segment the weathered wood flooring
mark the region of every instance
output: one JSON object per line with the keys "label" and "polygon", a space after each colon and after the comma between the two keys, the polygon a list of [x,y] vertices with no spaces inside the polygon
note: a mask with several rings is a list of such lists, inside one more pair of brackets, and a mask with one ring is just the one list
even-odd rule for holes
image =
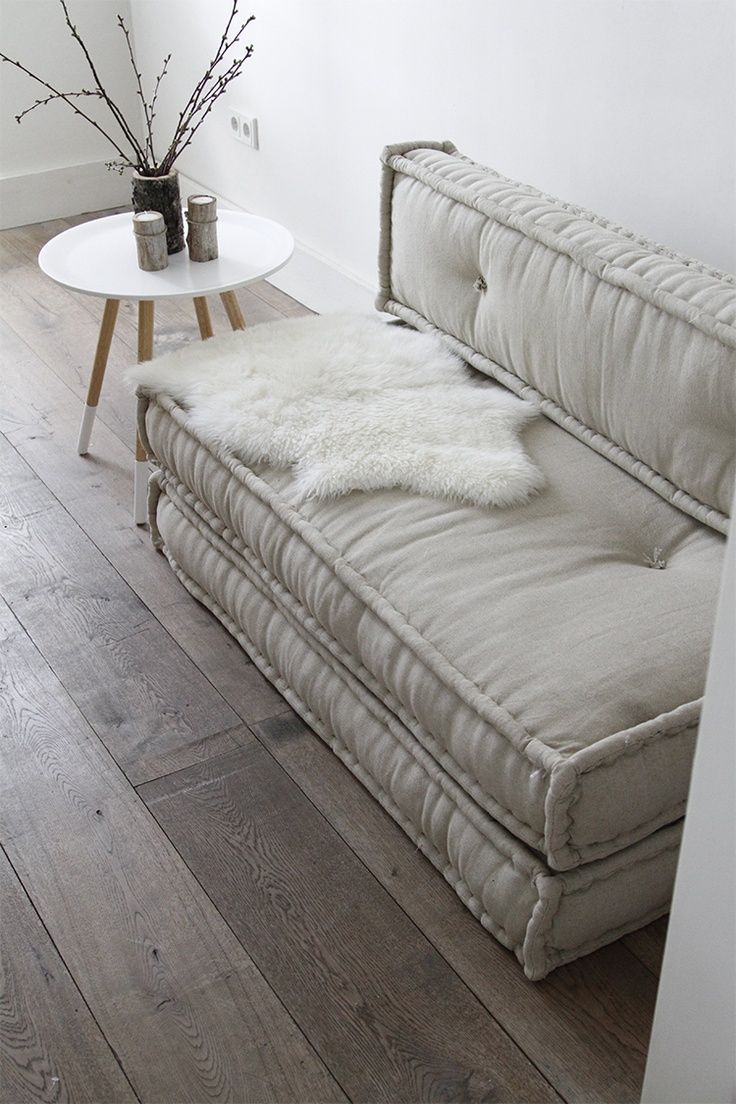
{"label": "weathered wood flooring", "polygon": [[[57,220],[0,233],[0,868],[3,980],[0,1002],[0,1096],[9,1104],[26,1102],[318,1102],[624,1102],[638,1100],[665,931],[663,921],[531,985],[514,959],[488,936],[395,824],[270,686],[217,622],[189,596],[131,519],[134,403],[121,375],[137,349],[134,305],[122,304],[89,457],[79,457],[74,448],[102,306],[101,301],[67,292],[42,276],[35,262],[41,244],[77,220]],[[156,349],[168,349],[199,336],[191,302],[157,303]],[[238,295],[249,324],[306,311],[263,282]],[[216,331],[229,325],[218,299],[211,301]]]}

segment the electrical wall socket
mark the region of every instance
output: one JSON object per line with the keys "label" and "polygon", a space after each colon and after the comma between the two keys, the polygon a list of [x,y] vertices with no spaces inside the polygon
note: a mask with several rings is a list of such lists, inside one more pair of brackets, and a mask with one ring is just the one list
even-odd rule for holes
{"label": "electrical wall socket", "polygon": [[257,118],[247,115],[233,108],[229,108],[229,122],[230,132],[233,138],[252,148],[257,150],[259,148],[258,137],[258,122]]}

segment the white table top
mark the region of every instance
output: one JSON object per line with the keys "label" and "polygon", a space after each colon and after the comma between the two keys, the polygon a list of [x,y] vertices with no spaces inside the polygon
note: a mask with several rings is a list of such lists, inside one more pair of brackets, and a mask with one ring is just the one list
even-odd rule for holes
{"label": "white table top", "polygon": [[217,223],[219,258],[206,262],[190,262],[186,248],[178,254],[170,255],[168,267],[160,272],[145,272],[139,269],[132,225],[132,212],[104,217],[70,228],[50,240],[40,252],[38,262],[43,272],[58,283],[73,290],[110,299],[151,300],[167,297],[196,297],[229,290],[266,277],[284,266],[293,254],[294,242],[290,232],[274,221],[238,211],[219,210]]}

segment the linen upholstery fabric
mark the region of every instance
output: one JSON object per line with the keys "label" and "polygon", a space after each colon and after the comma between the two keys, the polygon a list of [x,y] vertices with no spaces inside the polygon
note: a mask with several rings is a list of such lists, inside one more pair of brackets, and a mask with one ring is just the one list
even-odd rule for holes
{"label": "linen upholstery fabric", "polygon": [[524,397],[538,397],[545,414],[695,518],[725,533],[734,485],[736,417],[736,285],[733,278],[639,238],[601,218],[512,181],[459,155],[451,143],[406,143],[384,151],[380,290],[376,306],[420,328],[436,328],[472,363]]}
{"label": "linen upholstery fabric", "polygon": [[733,477],[736,297],[732,280],[475,165],[445,143],[413,143],[385,151],[380,307],[420,329],[434,330],[491,380],[539,403],[545,415],[525,431],[525,448],[547,478],[546,491],[522,507],[492,511],[434,500],[396,490],[295,504],[290,473],[255,467],[196,431],[186,410],[162,395],[140,393],[139,431],[158,467],[150,483],[151,534],[188,590],[212,610],[288,700],[421,848],[484,926],[515,953],[533,980],[659,916],[668,908],[698,720]]}
{"label": "linen upholstery fabric", "polygon": [[[679,820],[614,854],[565,873],[552,872],[543,859],[483,809],[445,770],[408,725],[411,719],[389,693],[382,692],[358,659],[319,623],[295,591],[309,590],[311,575],[319,570],[320,557],[305,539],[312,523],[289,508],[277,509],[280,476],[270,471],[255,475],[234,458],[211,449],[188,430],[185,412],[166,399],[143,403],[141,427],[160,466],[149,484],[150,521],[155,540],[188,590],[218,617],[282,694],[370,791],[439,870],[469,908],[501,943],[513,950],[531,980],[541,979],[551,970],[662,915],[668,908],[681,829]],[[349,607],[348,587],[330,598],[336,619]],[[276,572],[290,559],[296,568],[286,585]],[[386,501],[373,510],[376,521]],[[382,496],[351,496],[369,501]]]}
{"label": "linen upholstery fabric", "polygon": [[[707,649],[719,578],[722,540],[544,419],[527,431],[527,447],[550,477],[549,491],[524,507],[492,512],[433,501],[398,491],[348,496],[336,502],[307,501],[296,510],[289,503],[292,476],[266,469],[258,474],[212,444],[198,439],[181,408],[160,395],[148,410],[143,429],[159,462],[245,547],[339,649],[359,680],[396,716],[449,779],[501,825],[543,855],[551,869],[565,870],[622,849],[682,816],[704,680]],[[644,555],[658,546],[669,561],[665,572],[647,568]]]}

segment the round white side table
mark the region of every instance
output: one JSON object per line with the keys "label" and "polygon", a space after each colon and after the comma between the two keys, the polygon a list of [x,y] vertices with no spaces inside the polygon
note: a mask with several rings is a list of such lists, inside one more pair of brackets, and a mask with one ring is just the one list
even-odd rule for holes
{"label": "round white side table", "polygon": [[[283,267],[293,254],[294,242],[288,230],[271,220],[236,211],[218,211],[219,258],[206,262],[190,262],[187,250],[170,256],[168,268],[159,272],[144,272],[138,268],[130,213],[109,216],[72,227],[50,240],[39,253],[38,264],[44,273],[58,283],[73,290],[106,299],[77,446],[80,455],[87,454],[120,303],[124,299],[138,301],[138,361],[150,360],[153,356],[154,306],[156,299],[192,297],[202,340],[214,336],[206,296],[219,293],[233,330],[246,327],[234,289],[266,277]],[[145,523],[148,464],[140,439],[136,435],[134,491],[134,523]]]}

